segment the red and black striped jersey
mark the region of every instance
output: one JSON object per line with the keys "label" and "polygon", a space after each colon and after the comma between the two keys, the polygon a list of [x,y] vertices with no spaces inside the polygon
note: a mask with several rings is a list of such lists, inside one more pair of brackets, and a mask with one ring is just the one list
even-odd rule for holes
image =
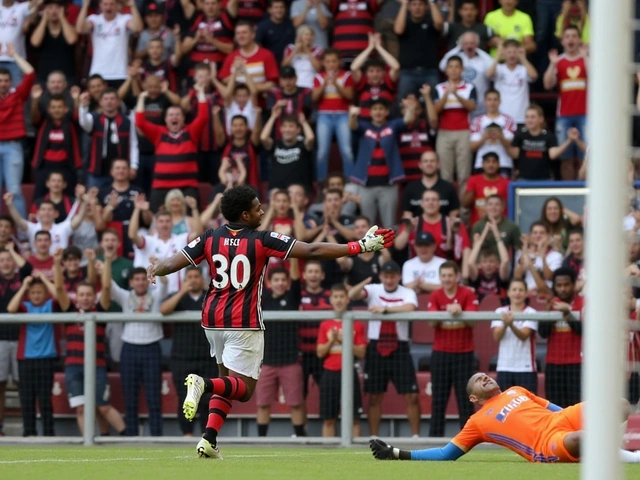
{"label": "red and black striped jersey", "polygon": [[[242,2],[238,2],[238,7],[237,16],[234,20],[238,22],[243,20],[248,21],[256,25],[264,18],[267,10],[267,0],[243,0]],[[228,11],[227,8],[228,0],[223,0],[222,7],[223,11]]]}
{"label": "red and black striped jersey", "polygon": [[361,52],[367,48],[368,42],[368,34],[374,32],[374,17],[379,8],[377,0],[331,0],[329,5],[334,18],[334,31],[333,46],[340,51],[343,59],[353,59]]}
{"label": "red and black striped jersey", "polygon": [[212,279],[203,305],[202,318],[202,327],[208,329],[239,330],[264,330],[261,301],[264,278],[270,257],[287,259],[296,242],[294,238],[275,232],[254,230],[242,224],[231,223],[214,230],[209,230],[186,246],[182,252],[194,267],[206,259],[210,269]]}
{"label": "red and black striped jersey", "polygon": [[380,85],[371,85],[367,79],[366,74],[363,74],[355,89],[358,100],[357,105],[361,108],[359,118],[368,122],[371,119],[370,114],[371,103],[375,100],[381,99],[387,102],[390,107],[393,105],[396,98],[397,83],[392,80],[390,74],[386,71],[383,81]]}
{"label": "red and black striped jersey", "polygon": [[[190,37],[195,37],[199,31],[206,31],[213,38],[223,43],[233,44],[234,19],[228,15],[227,11],[222,11],[220,15],[217,19],[208,19],[202,14],[197,16],[185,36]],[[206,62],[215,62],[218,69],[220,69],[225,58],[225,54],[212,44],[205,40],[201,40],[196,44],[188,55],[190,63],[188,73],[189,78],[193,77],[194,72],[193,68],[197,63]]]}
{"label": "red and black striped jersey", "polygon": [[434,142],[435,132],[429,125],[426,119],[422,118],[411,124],[407,125],[406,130],[398,135],[398,145],[402,163],[405,174],[405,182],[416,180],[422,179],[422,172],[419,167],[421,155],[426,151],[434,151]]}
{"label": "red and black striped jersey", "polygon": [[[303,321],[299,323],[299,345],[301,353],[316,353],[316,348],[318,336],[318,330],[321,322],[316,321]],[[301,310],[306,311],[333,310],[329,300],[330,294],[330,290],[322,290],[316,294],[304,289],[301,292]]]}
{"label": "red and black striped jersey", "polygon": [[[69,324],[65,325],[66,349],[66,354],[65,365],[84,365],[84,351],[85,347],[84,340],[84,323],[80,322],[79,323]],[[96,323],[96,367],[106,367],[106,324],[102,323]],[[90,313],[79,310],[72,301],[67,312]],[[99,303],[89,312],[103,312],[105,311]]]}

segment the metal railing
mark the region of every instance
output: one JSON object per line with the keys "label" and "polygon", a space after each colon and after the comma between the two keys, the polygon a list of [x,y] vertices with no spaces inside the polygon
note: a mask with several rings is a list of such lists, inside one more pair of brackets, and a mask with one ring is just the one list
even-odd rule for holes
{"label": "metal railing", "polygon": [[[100,313],[80,314],[66,313],[44,314],[0,314],[0,323],[84,323],[84,422],[83,445],[88,446],[95,444],[96,401],[96,323],[122,323],[122,321],[175,323],[200,322],[202,313],[194,311],[176,313],[164,316],[159,313],[135,314],[135,319],[127,319],[123,313]],[[349,447],[353,442],[351,425],[353,424],[353,389],[354,373],[353,342],[344,342],[342,346],[341,411],[341,430],[340,445]],[[422,312],[418,312],[384,315],[384,321],[443,321],[452,320],[470,322],[501,320],[500,313],[487,311],[477,312],[465,312],[455,317],[446,312]],[[263,316],[265,321],[320,321],[341,317],[332,311],[280,311],[276,312],[264,311]],[[366,311],[348,311],[341,315],[343,338],[354,338],[354,321],[382,320],[381,315],[372,314]],[[540,322],[555,322],[563,319],[562,312],[538,312],[534,313],[514,313],[515,320],[532,320]],[[129,437],[114,439],[114,442],[129,442]],[[573,312],[575,318],[580,319],[580,312]],[[150,438],[145,440],[152,442],[157,439]]]}

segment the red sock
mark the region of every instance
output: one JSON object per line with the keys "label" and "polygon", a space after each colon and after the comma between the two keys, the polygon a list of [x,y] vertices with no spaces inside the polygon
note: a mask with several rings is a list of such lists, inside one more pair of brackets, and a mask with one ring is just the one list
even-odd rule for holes
{"label": "red sock", "polygon": [[226,419],[226,418],[232,407],[232,403],[228,400],[218,395],[212,395],[209,404],[209,414],[206,428],[205,437],[206,439],[215,444],[216,437]]}
{"label": "red sock", "polygon": [[211,379],[212,387],[212,394],[221,396],[229,400],[242,400],[246,393],[247,387],[243,380],[236,377],[226,376],[225,377],[215,378]]}

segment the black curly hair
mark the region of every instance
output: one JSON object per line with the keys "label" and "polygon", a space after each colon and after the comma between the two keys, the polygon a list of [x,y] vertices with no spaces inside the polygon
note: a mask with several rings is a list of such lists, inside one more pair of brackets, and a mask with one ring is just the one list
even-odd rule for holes
{"label": "black curly hair", "polygon": [[230,222],[238,222],[243,212],[250,211],[252,207],[253,201],[257,196],[257,192],[251,187],[247,185],[242,185],[231,188],[224,193],[221,202],[221,210],[224,217]]}

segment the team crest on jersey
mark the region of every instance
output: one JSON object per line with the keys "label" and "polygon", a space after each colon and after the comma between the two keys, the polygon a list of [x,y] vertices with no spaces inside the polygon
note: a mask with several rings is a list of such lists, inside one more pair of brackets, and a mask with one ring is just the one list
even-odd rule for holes
{"label": "team crest on jersey", "polygon": [[288,243],[290,239],[290,237],[286,235],[280,233],[274,232],[270,232],[270,236],[279,240],[283,241],[284,243]]}
{"label": "team crest on jersey", "polygon": [[201,240],[200,237],[198,237],[196,238],[188,244],[189,249],[190,248],[194,248]]}

